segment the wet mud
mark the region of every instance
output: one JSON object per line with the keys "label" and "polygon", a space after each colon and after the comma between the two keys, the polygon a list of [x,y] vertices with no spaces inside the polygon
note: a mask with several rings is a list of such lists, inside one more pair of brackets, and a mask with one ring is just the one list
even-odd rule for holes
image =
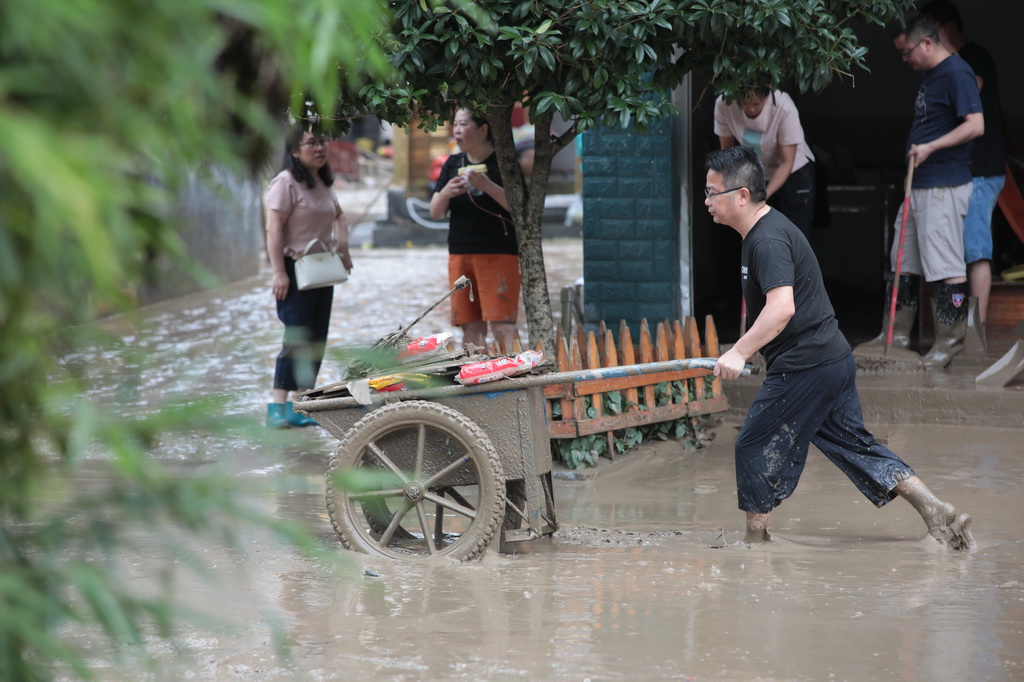
{"label": "wet mud", "polygon": [[209,575],[198,574],[160,547],[148,547],[124,569],[142,586],[173,572],[180,606],[216,614],[218,623],[181,630],[180,650],[154,644],[157,666],[145,680],[531,679],[572,680],[660,679],[791,680],[1011,680],[1024,678],[1024,551],[1018,530],[1024,507],[1018,488],[1024,473],[1019,431],[929,427],[897,428],[888,438],[938,494],[974,516],[977,551],[954,553],[929,538],[919,515],[901,499],[877,510],[821,455],[813,450],[799,488],[772,516],[772,543],[754,547],[743,544],[743,515],[736,509],[731,449],[736,425],[723,423],[712,445],[688,451],[669,441],[621,458],[588,481],[556,480],[555,492],[561,528],[552,538],[523,543],[514,555],[487,554],[483,560],[466,564],[392,561],[342,550],[323,509],[322,470],[328,454],[288,453],[279,472],[249,471],[243,475],[292,476],[291,489],[255,497],[252,502],[308,525],[327,547],[337,548],[338,564],[304,558],[264,536],[246,537],[244,555],[215,547],[189,547]]}
{"label": "wet mud", "polygon": [[[344,551],[329,522],[324,501],[324,473],[336,440],[318,428],[292,431],[262,447],[234,436],[167,436],[152,453],[184,471],[214,466],[255,484],[244,502],[309,527],[333,559],[304,557],[263,532],[243,531],[237,551],[188,538],[172,529],[131,528],[137,551],[120,559],[126,585],[154,596],[169,588],[179,608],[193,615],[171,643],[149,639],[154,665],[117,669],[105,642],[72,627],[63,631],[73,645],[90,649],[102,680],[504,680],[1024,680],[1024,547],[1019,524],[1024,515],[1024,430],[1006,428],[889,426],[883,434],[888,446],[906,459],[938,496],[974,516],[975,552],[952,552],[929,538],[919,515],[902,499],[877,510],[814,448],[796,493],[772,514],[772,543],[753,547],[743,544],[744,516],[736,507],[732,450],[738,423],[725,420],[703,450],[687,450],[675,442],[658,443],[602,464],[596,477],[554,481],[560,530],[550,538],[520,544],[512,556],[490,552],[479,562],[401,562]],[[219,410],[249,418],[258,430],[280,333],[264,282],[163,304],[148,312],[150,358],[136,366],[136,410],[144,411],[168,399],[220,395]],[[376,338],[413,319],[444,290],[417,284],[443,272],[444,251],[419,250],[358,253],[354,278],[337,290],[331,338]],[[579,274],[579,242],[550,257],[549,283],[554,290]],[[97,377],[97,400],[113,399],[124,388],[113,379],[127,368],[123,355],[109,354],[110,381]],[[427,334],[446,329],[446,310],[440,307],[416,331]],[[83,472],[84,484],[103,481],[106,462],[100,456]],[[321,384],[339,370],[328,360]]]}

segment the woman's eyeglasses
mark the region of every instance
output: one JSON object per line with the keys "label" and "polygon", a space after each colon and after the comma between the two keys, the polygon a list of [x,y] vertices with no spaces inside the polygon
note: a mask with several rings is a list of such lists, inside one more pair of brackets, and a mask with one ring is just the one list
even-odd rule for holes
{"label": "woman's eyeglasses", "polygon": [[323,147],[328,146],[332,139],[329,138],[317,138],[304,141],[298,146]]}

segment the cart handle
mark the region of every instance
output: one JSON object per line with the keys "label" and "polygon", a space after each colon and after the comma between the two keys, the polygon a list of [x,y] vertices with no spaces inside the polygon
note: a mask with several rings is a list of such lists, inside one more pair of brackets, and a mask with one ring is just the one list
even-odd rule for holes
{"label": "cart handle", "polygon": [[[397,399],[436,399],[445,397],[521,389],[537,386],[544,386],[640,375],[695,369],[713,370],[718,360],[712,357],[661,361],[657,362],[513,377],[477,385],[450,385],[437,387],[370,394],[365,380],[350,382],[349,390],[353,397],[323,398],[309,400],[294,404],[296,409],[315,411],[365,405]],[[759,373],[758,367],[746,365],[740,376],[748,376]]]}
{"label": "cart handle", "polygon": [[[448,298],[456,291],[461,290],[467,287],[471,286],[471,281],[464,275],[458,278],[453,284],[453,287],[442,297],[433,304],[411,323],[399,331],[399,337],[403,336],[416,324]],[[470,292],[470,300],[472,300],[472,289]]]}

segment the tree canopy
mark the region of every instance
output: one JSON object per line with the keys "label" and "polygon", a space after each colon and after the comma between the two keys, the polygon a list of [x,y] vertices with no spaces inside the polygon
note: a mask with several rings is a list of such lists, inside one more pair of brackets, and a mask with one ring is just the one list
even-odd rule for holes
{"label": "tree canopy", "polygon": [[[792,82],[799,90],[820,90],[835,78],[864,67],[865,48],[860,45],[854,30],[858,22],[887,23],[912,6],[912,0],[615,0],[479,0],[414,0],[392,3],[393,19],[378,41],[395,68],[391,80],[377,80],[342,99],[342,109],[370,111],[393,123],[430,127],[449,118],[455,106],[471,106],[487,117],[495,134],[498,159],[519,236],[530,341],[549,343],[553,334],[540,243],[540,225],[552,157],[582,131],[599,126],[640,127],[675,112],[668,93],[692,70],[705,74],[717,93],[733,98],[751,86]],[[526,187],[516,164],[509,118],[516,104],[528,107],[536,132],[536,152],[531,187]],[[563,135],[551,138],[551,122],[555,111],[571,126]]]}

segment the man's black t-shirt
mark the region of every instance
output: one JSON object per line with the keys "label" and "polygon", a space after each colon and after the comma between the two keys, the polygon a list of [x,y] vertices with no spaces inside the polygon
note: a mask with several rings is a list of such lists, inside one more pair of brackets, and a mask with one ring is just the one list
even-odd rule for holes
{"label": "man's black t-shirt", "polygon": [[[449,254],[504,254],[519,255],[516,233],[509,213],[491,197],[484,193],[470,198],[469,192],[452,198],[449,203],[450,219],[448,238]],[[450,155],[443,166],[436,185],[438,189],[443,188],[452,177],[457,177],[459,168],[472,164],[464,152]],[[496,154],[492,153],[485,161],[488,177],[498,185],[502,185]]]}
{"label": "man's black t-shirt", "polygon": [[830,364],[840,359],[851,351],[849,344],[839,329],[834,310],[826,292],[817,259],[803,234],[782,213],[772,209],[755,224],[743,241],[741,258],[743,289],[749,320],[754,321],[765,307],[767,291],[782,286],[793,286],[795,313],[783,331],[762,349],[769,375]]}

